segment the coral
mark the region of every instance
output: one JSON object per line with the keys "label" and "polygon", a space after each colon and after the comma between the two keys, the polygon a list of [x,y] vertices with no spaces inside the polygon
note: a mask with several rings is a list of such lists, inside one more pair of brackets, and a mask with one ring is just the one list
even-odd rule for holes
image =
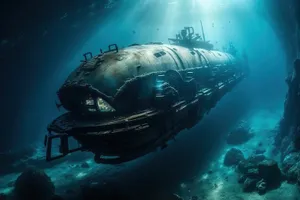
{"label": "coral", "polygon": [[239,164],[239,162],[244,160],[245,159],[243,154],[240,150],[235,148],[231,148],[226,154],[224,160],[224,165],[227,166],[231,166]]}
{"label": "coral", "polygon": [[15,198],[18,200],[42,200],[40,199],[46,200],[50,200],[52,199],[54,195],[55,189],[54,185],[49,177],[41,170],[35,169],[37,168],[29,168],[23,172],[17,179],[14,186],[14,190],[13,190]]}

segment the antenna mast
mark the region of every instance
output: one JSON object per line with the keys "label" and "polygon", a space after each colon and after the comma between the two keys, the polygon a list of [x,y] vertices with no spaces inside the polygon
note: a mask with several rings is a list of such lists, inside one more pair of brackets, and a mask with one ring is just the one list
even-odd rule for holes
{"label": "antenna mast", "polygon": [[204,42],[206,41],[205,36],[205,35],[204,31],[203,26],[201,19],[200,21],[202,32],[202,34]]}

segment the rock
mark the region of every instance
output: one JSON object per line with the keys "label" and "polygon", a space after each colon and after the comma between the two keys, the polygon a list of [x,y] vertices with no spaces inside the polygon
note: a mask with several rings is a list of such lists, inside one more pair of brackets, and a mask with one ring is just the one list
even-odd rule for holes
{"label": "rock", "polygon": [[198,196],[192,196],[191,200],[198,200],[199,199]]}
{"label": "rock", "polygon": [[292,167],[298,163],[299,161],[300,163],[300,153],[298,152],[294,152],[289,154],[283,159],[282,165],[282,169],[284,173],[287,173],[291,167]]}
{"label": "rock", "polygon": [[258,168],[250,168],[252,169],[248,169],[248,170],[245,175],[247,175],[245,176],[251,178],[255,179],[259,178],[259,173]]}
{"label": "rock", "polygon": [[246,192],[251,192],[255,191],[256,187],[256,183],[259,181],[256,179],[247,178],[244,183],[243,186],[243,191]]}
{"label": "rock", "polygon": [[49,177],[41,170],[39,170],[35,168],[29,168],[20,175],[17,179],[15,183],[13,193],[17,200],[40,200],[42,199],[45,200],[50,200],[54,197],[55,189],[54,185]]}
{"label": "rock", "polygon": [[7,200],[7,196],[5,194],[1,193],[0,194],[0,200]]}
{"label": "rock", "polygon": [[246,160],[245,159],[243,154],[239,149],[233,148],[231,148],[226,154],[224,160],[224,165],[227,166],[231,166],[238,165],[240,161]]}
{"label": "rock", "polygon": [[81,165],[81,168],[89,168],[90,167],[88,163],[87,162],[83,162]]}
{"label": "rock", "polygon": [[240,174],[238,178],[238,183],[242,184],[243,183],[244,183],[247,178],[245,175],[241,174]]}
{"label": "rock", "polygon": [[255,165],[259,164],[261,162],[267,158],[263,155],[253,155],[251,156],[247,159],[250,163],[251,163]]}
{"label": "rock", "polygon": [[11,181],[6,185],[9,187],[13,187],[15,183],[15,181]]}
{"label": "rock", "polygon": [[262,179],[260,181],[256,183],[256,188],[258,192],[260,195],[265,194],[267,190],[267,186],[266,182]]}
{"label": "rock", "polygon": [[291,166],[288,171],[285,174],[286,177],[289,182],[296,182],[298,178],[300,175],[300,162],[298,162]]}
{"label": "rock", "polygon": [[260,148],[256,149],[254,153],[257,154],[264,154],[266,151],[267,150],[263,148]]}
{"label": "rock", "polygon": [[253,169],[257,168],[258,163],[264,160],[265,158],[265,156],[263,155],[253,155],[251,156],[247,159],[240,162],[239,163],[237,167],[238,171],[244,174],[246,174],[247,173],[249,169]]}
{"label": "rock", "polygon": [[259,176],[264,179],[267,183],[274,183],[279,181],[280,183],[282,176],[281,172],[276,161],[269,159],[270,160],[265,160],[259,163],[258,166]]}
{"label": "rock", "polygon": [[250,131],[250,128],[241,126],[241,127],[236,128],[236,129],[229,133],[226,140],[228,144],[233,145],[237,145],[242,144],[246,142],[253,137],[253,135]]}

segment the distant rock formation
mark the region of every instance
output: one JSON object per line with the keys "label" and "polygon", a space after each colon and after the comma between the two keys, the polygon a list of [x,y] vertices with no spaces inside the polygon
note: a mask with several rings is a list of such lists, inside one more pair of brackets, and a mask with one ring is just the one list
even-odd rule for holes
{"label": "distant rock formation", "polygon": [[240,161],[241,161],[245,160],[243,153],[242,154],[241,150],[235,148],[231,148],[226,154],[224,160],[224,165],[227,166],[231,166],[238,165]]}
{"label": "distant rock formation", "polygon": [[228,144],[233,145],[237,145],[242,144],[246,142],[254,136],[251,132],[251,128],[245,123],[247,122],[242,121],[234,130],[229,133],[226,140]]}

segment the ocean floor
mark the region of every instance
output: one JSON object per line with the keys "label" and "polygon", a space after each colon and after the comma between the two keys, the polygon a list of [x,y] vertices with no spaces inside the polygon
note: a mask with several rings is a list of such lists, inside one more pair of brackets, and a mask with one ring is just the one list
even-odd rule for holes
{"label": "ocean floor", "polygon": [[[282,115],[282,110],[271,111],[269,110],[254,110],[245,119],[250,125],[255,135],[254,137],[244,144],[235,146],[225,145],[218,158],[210,163],[205,173],[200,173],[187,182],[182,182],[178,187],[178,191],[174,192],[180,196],[185,200],[190,200],[193,196],[197,196],[199,200],[263,200],[295,200],[300,199],[300,194],[297,186],[283,182],[280,188],[268,192],[264,195],[260,195],[256,193],[244,193],[241,186],[237,180],[237,175],[234,168],[230,168],[223,165],[224,156],[228,150],[233,147],[240,149],[244,153],[245,157],[252,155],[260,142],[266,150],[265,156],[278,161],[278,155],[274,156],[272,152],[273,148],[274,131]],[[65,197],[73,197],[78,196],[78,192],[82,185],[104,185],[119,173],[122,172],[130,171],[131,167],[138,169],[137,164],[138,166],[142,159],[148,159],[145,157],[138,160],[138,162],[134,161],[127,163],[113,166],[109,165],[98,165],[93,162],[92,155],[87,154],[85,159],[78,161],[66,158],[64,161],[49,168],[44,168],[45,172],[50,176],[56,187],[56,193]],[[10,193],[13,187],[14,182],[21,173],[12,173],[4,176],[0,177],[0,193]],[[27,159],[32,160],[43,160],[45,153],[42,146],[38,146],[35,156]],[[101,176],[101,182],[98,181]]]}
{"label": "ocean floor", "polygon": [[296,200],[300,199],[300,191],[298,186],[284,182],[281,185],[278,189],[272,190],[263,195],[259,195],[257,192],[245,193],[242,190],[242,185],[238,183],[238,174],[236,173],[234,168],[224,166],[223,163],[226,152],[233,147],[240,149],[244,154],[246,158],[254,153],[255,149],[257,149],[259,142],[266,151],[264,154],[267,157],[279,161],[279,156],[272,153],[274,136],[276,127],[282,115],[282,110],[273,111],[267,110],[257,110],[250,113],[246,119],[255,135],[252,139],[245,143],[240,145],[225,145],[224,151],[220,152],[219,159],[210,163],[210,165],[205,173],[201,173],[195,177],[192,181],[185,183],[181,183],[179,191],[176,193],[185,200],[195,199],[202,200]]}

